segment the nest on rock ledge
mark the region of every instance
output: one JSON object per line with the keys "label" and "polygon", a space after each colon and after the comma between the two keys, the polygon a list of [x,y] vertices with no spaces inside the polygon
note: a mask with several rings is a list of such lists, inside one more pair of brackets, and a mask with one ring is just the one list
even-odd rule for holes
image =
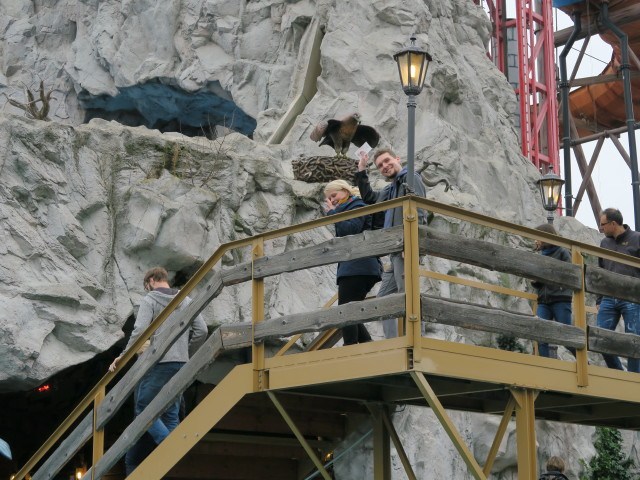
{"label": "nest on rock ledge", "polygon": [[306,158],[302,157],[296,160],[292,160],[292,166],[295,179],[310,183],[323,183],[332,181],[338,179],[343,179],[350,183],[354,182],[354,175],[357,170],[357,161],[353,158],[318,156],[315,156]]}

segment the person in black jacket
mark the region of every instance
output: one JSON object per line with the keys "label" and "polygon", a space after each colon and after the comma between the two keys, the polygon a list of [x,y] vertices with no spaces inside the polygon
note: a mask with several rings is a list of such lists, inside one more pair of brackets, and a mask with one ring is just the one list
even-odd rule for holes
{"label": "person in black jacket", "polygon": [[[568,325],[572,325],[572,291],[566,288],[535,281],[531,283],[538,290],[538,305],[536,315],[540,318],[547,320],[551,320]],[[536,249],[546,256],[571,263],[571,253],[565,248],[552,245],[536,240]],[[540,356],[553,358],[557,358],[556,349],[556,345],[551,350],[549,344],[543,342],[539,342],[538,347]],[[558,234],[552,224],[542,224],[535,229],[556,235]],[[575,348],[568,348],[574,356],[575,356]]]}
{"label": "person in black jacket", "polygon": [[[338,304],[364,300],[367,294],[375,284],[381,279],[382,271],[381,263],[377,257],[369,257],[338,263],[337,272],[338,296]],[[335,214],[367,206],[359,197],[359,190],[343,180],[336,180],[329,183],[325,188],[325,194],[324,209],[327,215]],[[340,237],[361,233],[366,230],[370,230],[372,226],[372,218],[370,214],[356,218],[335,223],[336,236]],[[342,328],[344,344],[347,345],[372,341],[370,335],[363,323]]]}
{"label": "person in black jacket", "polygon": [[[600,221],[600,231],[606,236],[600,243],[600,247],[636,257],[640,257],[640,232],[632,230],[623,221],[623,216],[619,210],[612,208],[608,208],[601,212]],[[596,300],[598,308],[596,326],[615,331],[621,317],[624,319],[625,332],[640,335],[640,303],[636,303],[611,297],[605,296]],[[610,260],[599,258],[599,266],[612,272],[638,278],[640,277],[640,268],[635,267]],[[623,370],[620,359],[615,355],[603,354],[607,367]],[[640,358],[628,358],[627,370],[631,372],[640,372]]]}

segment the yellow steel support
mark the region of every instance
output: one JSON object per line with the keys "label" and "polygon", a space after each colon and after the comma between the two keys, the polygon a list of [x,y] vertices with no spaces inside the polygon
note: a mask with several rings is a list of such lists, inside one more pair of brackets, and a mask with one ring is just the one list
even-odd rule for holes
{"label": "yellow steel support", "polygon": [[537,395],[536,391],[529,389],[511,389],[511,392],[516,401],[516,430],[517,444],[518,480],[536,480],[538,477],[537,473],[536,450],[535,419],[535,411],[534,402]]}
{"label": "yellow steel support", "polygon": [[466,464],[470,472],[476,480],[486,480],[486,476],[466,444],[464,442],[457,429],[448,416],[444,408],[424,376],[421,372],[412,371],[410,373],[417,386],[425,398],[461,456],[463,460]]}
{"label": "yellow steel support", "polygon": [[499,425],[493,442],[483,468],[483,472],[487,477],[489,475],[498,452],[499,447],[502,441],[510,420],[513,414],[515,407],[515,400],[512,395],[507,404],[503,416]]}
{"label": "yellow steel support", "polygon": [[529,292],[521,292],[521,291],[497,285],[493,285],[482,282],[450,275],[423,269],[420,269],[420,275],[424,277],[471,287],[502,294],[519,297],[533,301],[537,300],[537,295]]}
{"label": "yellow steel support", "polygon": [[326,470],[314,451],[295,424],[275,395],[272,391],[266,391],[267,394],[279,412],[302,446],[322,476],[326,480],[331,480],[331,477]]}
{"label": "yellow steel support", "polygon": [[[574,292],[573,301],[573,313],[575,326],[582,328],[586,336],[587,326],[585,304],[586,297],[585,292],[585,283],[583,275],[582,290]],[[583,349],[576,350],[576,359],[577,377],[578,386],[585,387],[589,385],[588,364],[588,345]],[[584,260],[579,247],[573,246],[571,250],[572,256],[572,263],[576,264],[581,266],[584,273]]]}
{"label": "yellow steel support", "polygon": [[[256,238],[253,243],[252,250],[252,323],[253,325],[264,320],[264,279],[255,279],[253,271],[253,262],[264,254],[264,242],[263,238]],[[252,340],[252,358],[254,374],[254,387],[255,391],[263,391],[268,387],[264,365],[264,343],[257,343]]]}
{"label": "yellow steel support", "polygon": [[404,448],[390,417],[388,410],[385,405],[377,404],[366,404],[372,414],[376,423],[381,418],[388,433],[394,445],[402,463],[409,480],[417,480],[417,479]]}
{"label": "yellow steel support", "polygon": [[[93,444],[92,465],[95,465],[102,457],[104,453],[104,429],[96,430],[98,407],[105,397],[105,387],[103,386],[96,394],[94,398],[93,415]],[[92,468],[91,473],[91,479],[93,480],[95,471]]]}
{"label": "yellow steel support", "polygon": [[[418,234],[418,214],[415,200],[408,199],[403,202],[404,230],[404,256],[405,278],[406,308],[406,332],[410,345],[416,347],[420,345],[421,329],[420,290],[419,249]],[[414,361],[419,361],[421,352],[419,348],[414,348]]]}
{"label": "yellow steel support", "polygon": [[[287,352],[291,347],[303,334],[297,334],[292,337],[274,356],[280,356]],[[330,300],[323,305],[322,309],[326,309],[332,305],[337,301],[338,297],[338,293],[336,293]],[[327,338],[331,336],[334,330],[333,329],[328,331],[323,332],[319,334]],[[320,343],[320,344],[324,343],[324,339]]]}
{"label": "yellow steel support", "polygon": [[375,417],[374,415],[373,444],[374,480],[391,480],[391,457],[389,437],[389,433],[385,425],[382,415]]}
{"label": "yellow steel support", "polygon": [[184,457],[194,445],[204,438],[209,431],[245,395],[252,392],[252,366],[248,364],[235,367],[194,409],[176,428],[127,478],[127,480],[146,480],[163,478],[178,461]]}

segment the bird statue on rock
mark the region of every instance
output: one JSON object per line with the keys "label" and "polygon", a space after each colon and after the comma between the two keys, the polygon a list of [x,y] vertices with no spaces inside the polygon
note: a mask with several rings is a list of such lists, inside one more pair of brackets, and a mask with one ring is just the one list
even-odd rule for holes
{"label": "bird statue on rock", "polygon": [[337,157],[345,157],[351,142],[358,147],[362,146],[366,141],[372,149],[376,147],[380,139],[379,133],[372,127],[365,125],[361,125],[361,117],[359,113],[355,113],[340,120],[334,119],[323,120],[314,128],[310,135],[311,139],[316,142],[320,141],[319,146],[328,145],[334,148]]}

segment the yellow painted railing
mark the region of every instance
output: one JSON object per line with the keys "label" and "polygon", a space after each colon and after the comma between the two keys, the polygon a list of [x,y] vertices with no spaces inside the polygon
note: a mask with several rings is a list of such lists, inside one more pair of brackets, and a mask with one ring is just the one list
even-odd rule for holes
{"label": "yellow painted railing", "polygon": [[[574,264],[585,254],[591,255],[638,267],[640,263],[637,259],[595,246],[572,240],[506,221],[414,196],[408,196],[346,212],[228,242],[220,246],[203,264],[182,289],[123,356],[115,372],[106,373],[33,456],[15,476],[15,480],[22,480],[62,437],[84,412],[92,406],[96,408],[103,397],[107,386],[135,355],[142,345],[219,262],[226,253],[236,249],[250,247],[252,261],[264,255],[265,242],[362,216],[402,206],[405,215],[404,246],[408,335],[411,339],[410,344],[418,344],[420,335],[420,302],[419,279],[421,275],[431,278],[470,286],[535,301],[535,295],[503,287],[495,286],[420,269],[419,261],[417,209],[424,209],[434,213],[531,239],[535,239],[570,249],[574,254]],[[254,323],[264,320],[264,280],[253,278],[252,283],[252,317]],[[263,386],[259,373],[264,363],[264,349],[253,341],[253,363],[256,374],[255,381],[256,390],[261,390]],[[95,418],[94,414],[93,444],[94,463],[103,453],[103,432],[95,429]],[[586,327],[585,313],[594,309],[583,304],[576,322],[576,326]],[[586,350],[578,356],[579,372],[586,372]],[[277,355],[282,355],[298,338],[293,338]],[[580,298],[584,299],[584,287]]]}

